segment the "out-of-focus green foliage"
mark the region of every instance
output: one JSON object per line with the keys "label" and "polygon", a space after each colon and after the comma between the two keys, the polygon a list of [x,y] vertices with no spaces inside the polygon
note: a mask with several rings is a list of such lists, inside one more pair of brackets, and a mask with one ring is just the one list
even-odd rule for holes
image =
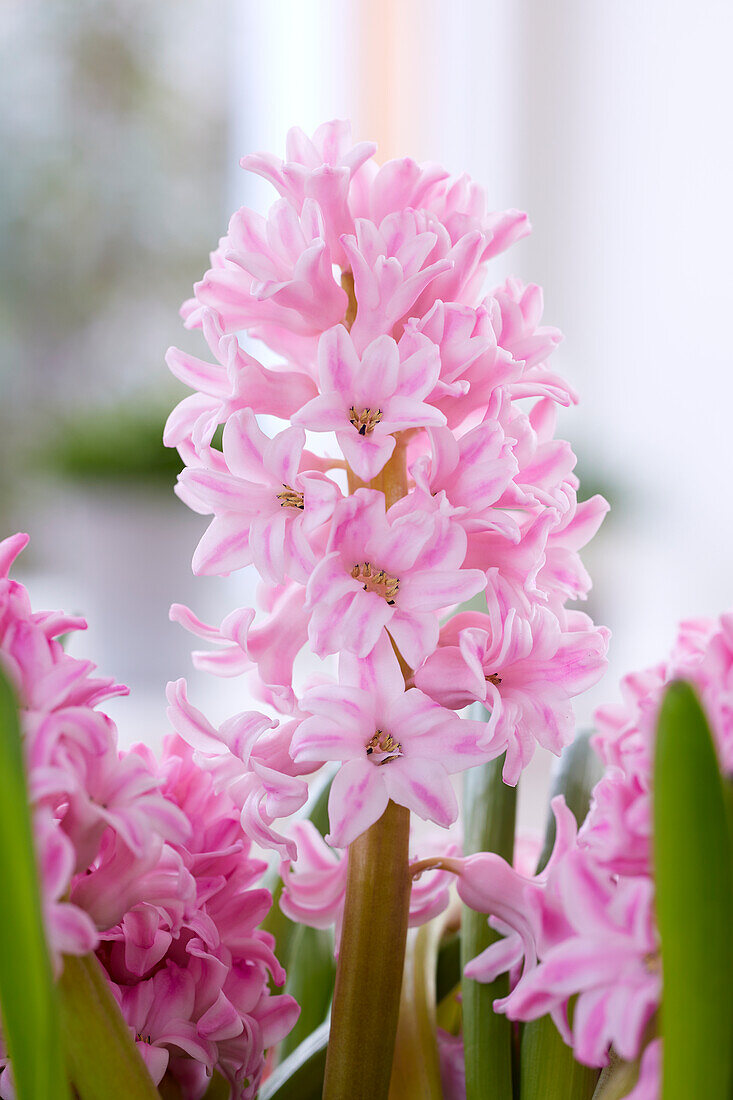
{"label": "out-of-focus green foliage", "polygon": [[124,405],[88,413],[60,421],[56,430],[35,454],[35,466],[45,472],[77,480],[125,480],[138,484],[158,481],[170,487],[183,467],[177,450],[163,446],[162,435],[165,416],[159,401],[142,398],[134,405]]}
{"label": "out-of-focus green foliage", "polygon": [[657,918],[661,940],[661,964],[664,980],[661,1019],[663,1042],[662,1100],[690,1100],[691,1096],[714,1100],[730,1100],[733,1078],[733,857],[726,794],[710,729],[692,686],[679,680],[668,687],[659,716],[654,769],[654,853]]}
{"label": "out-of-focus green foliage", "polygon": [[0,881],[2,885],[2,902],[0,906],[0,997],[3,1033],[12,1061],[17,1100],[66,1100],[69,1094],[64,1067],[58,1021],[58,1007],[45,938],[27,792],[24,771],[21,735],[14,693],[0,665]]}

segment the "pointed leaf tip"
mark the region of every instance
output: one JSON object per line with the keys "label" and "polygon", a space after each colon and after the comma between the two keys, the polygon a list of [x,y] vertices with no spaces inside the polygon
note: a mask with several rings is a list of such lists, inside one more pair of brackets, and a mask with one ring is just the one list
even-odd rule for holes
{"label": "pointed leaf tip", "polygon": [[661,1020],[663,1055],[662,1100],[686,1100],[691,1096],[705,1096],[707,1100],[729,1100],[733,1079],[733,1051],[730,1040],[733,1033],[733,936],[733,857],[724,783],[719,768],[713,736],[694,689],[685,681],[675,681],[667,687],[658,718],[653,784],[656,903],[664,980]]}

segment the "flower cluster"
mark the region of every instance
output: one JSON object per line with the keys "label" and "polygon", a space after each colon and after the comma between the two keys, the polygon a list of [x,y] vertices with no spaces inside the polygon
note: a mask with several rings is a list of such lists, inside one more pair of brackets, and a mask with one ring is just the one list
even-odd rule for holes
{"label": "flower cluster", "polygon": [[495,855],[474,856],[462,862],[459,891],[470,906],[492,915],[489,922],[506,936],[469,964],[466,975],[487,982],[505,969],[515,968],[512,992],[495,1006],[513,1019],[529,1020],[549,1012],[579,1061],[596,1067],[606,1064],[610,1047],[626,1061],[641,1059],[641,1073],[632,1100],[656,1100],[659,1092],[660,1040],[655,1038],[654,1018],[660,1002],[662,980],[651,861],[652,816],[651,791],[655,729],[665,685],[677,678],[694,683],[709,718],[724,771],[733,770],[733,612],[718,619],[684,621],[668,661],[622,680],[623,703],[601,708],[596,715],[598,732],[593,742],[605,765],[604,775],[594,788],[589,812],[580,829],[560,799],[554,805],[558,828],[553,856],[544,872],[533,879],[517,875]]}
{"label": "flower cluster", "polygon": [[[163,890],[129,909],[120,923],[103,935],[99,955],[118,992],[121,1012],[135,1033],[144,1059],[156,1083],[166,1073],[177,1082],[182,1095],[193,1100],[205,1094],[213,1068],[231,1084],[232,1096],[246,1100],[256,1096],[264,1066],[264,1052],[291,1031],[300,1010],[291,996],[269,994],[268,979],[281,987],[286,976],[274,953],[274,937],[258,928],[271,906],[271,892],[258,885],[267,864],[251,855],[251,843],[241,830],[240,815],[228,795],[213,791],[213,780],[193,763],[191,749],[175,737],[168,738],[160,765],[142,745],[133,750],[161,780],[161,794],[184,814],[190,830],[185,842],[170,845],[168,864],[161,860],[155,869]],[[164,883],[173,870],[179,881],[174,895]]]}
{"label": "flower cluster", "polygon": [[[173,348],[166,358],[172,372],[194,391],[172,412],[164,436],[186,462],[176,491],[193,510],[212,517],[193,557],[194,572],[221,576],[253,564],[261,578],[260,609],[240,608],[212,627],[177,605],[171,616],[220,649],[193,655],[197,664],[221,675],[247,674],[269,713],[240,713],[216,730],[189,702],[183,682],[168,687],[173,726],[240,809],[247,835],[294,861],[297,835],[279,832],[275,823],[305,804],[308,774],[330,761],[339,764],[329,800],[330,844],[343,849],[380,817],[390,799],[445,828],[459,811],[450,776],[504,753],[506,782],[514,784],[539,743],[557,754],[572,736],[572,698],[601,677],[608,633],[565,603],[585,596],[591,583],[577,554],[597,529],[608,507],[600,496],[578,503],[573,451],[554,435],[556,406],[574,403],[574,393],[546,364],[560,333],[541,324],[542,292],[513,278],[486,295],[489,261],[528,231],[527,217],[518,211],[489,212],[481,189],[467,177],[453,179],[439,166],[402,159],[377,166],[371,143],[351,145],[349,125],[332,121],[309,138],[298,129],[288,135],[286,159],[257,153],[241,164],[271,182],[280,195],[265,217],[245,208],[237,211],[183,313],[187,326],[201,330],[212,356],[207,361]],[[338,655],[337,678],[293,683],[294,662],[306,647],[320,659]],[[456,713],[477,700],[491,712],[488,721],[469,720]],[[473,597],[476,607],[442,623],[448,613]]]}
{"label": "flower cluster", "polygon": [[[273,938],[256,928],[272,903],[269,891],[255,886],[267,866],[251,855],[251,843],[241,830],[239,811],[227,795],[213,793],[211,777],[194,766],[189,746],[170,738],[160,766],[143,746],[120,754],[114,724],[96,705],[127,689],[93,676],[92,664],[67,655],[58,637],[86,626],[83,620],[58,613],[33,613],[25,587],[7,577],[11,565],[28,540],[21,534],[0,542],[0,662],[18,694],[47,936],[57,974],[66,955],[83,955],[95,951],[109,978],[113,992],[156,1084],[168,1073],[186,1100],[203,1097],[214,1069],[231,1082],[237,1096],[254,1098],[264,1066],[264,1050],[290,1031],[299,1010],[291,997],[269,995],[268,974],[280,986],[286,978],[273,953]],[[0,1069],[0,1097],[14,1096],[10,1070]]]}

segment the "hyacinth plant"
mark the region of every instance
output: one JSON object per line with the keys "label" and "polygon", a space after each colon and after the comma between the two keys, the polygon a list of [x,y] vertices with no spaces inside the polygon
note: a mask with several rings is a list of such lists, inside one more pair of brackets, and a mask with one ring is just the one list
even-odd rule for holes
{"label": "hyacinth plant", "polygon": [[[600,710],[594,739],[576,735],[571,702],[603,674],[608,632],[568,604],[586,597],[591,582],[577,555],[602,522],[608,504],[598,496],[579,502],[572,449],[554,435],[555,413],[576,395],[548,363],[560,333],[541,323],[542,291],[512,278],[490,291],[491,259],[529,231],[525,214],[491,213],[477,184],[405,158],[377,166],[373,144],[352,144],[346,123],[288,135],[286,159],[253,154],[241,164],[270,181],[280,195],[266,216],[239,209],[182,314],[209,346],[206,360],[171,348],[167,365],[193,392],[172,412],[164,436],[186,463],[176,490],[191,509],[210,518],[192,558],[194,573],[223,576],[252,566],[259,576],[258,607],[233,609],[217,627],[175,604],[170,617],[210,646],[193,654],[194,665],[219,676],[243,677],[258,706],[214,726],[189,699],[184,679],[168,685],[170,732],[159,761],[142,745],[120,754],[114,725],[99,707],[121,688],[66,652],[60,639],[85,623],[59,613],[33,612],[25,588],[8,576],[25,536],[0,542],[0,640],[4,913],[0,985],[3,1019],[0,1097],[308,1099],[312,1097],[471,1100],[731,1097],[733,869],[725,776],[733,767],[733,618],[685,624],[670,662],[624,682],[625,705]],[[515,833],[516,787],[538,744],[561,758],[545,845]]]}

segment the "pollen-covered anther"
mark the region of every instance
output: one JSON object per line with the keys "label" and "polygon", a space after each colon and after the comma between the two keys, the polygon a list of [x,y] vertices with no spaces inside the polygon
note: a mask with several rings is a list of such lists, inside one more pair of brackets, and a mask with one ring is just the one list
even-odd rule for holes
{"label": "pollen-covered anther", "polygon": [[662,968],[662,962],[660,953],[657,951],[653,951],[646,954],[643,958],[643,963],[647,972],[654,974],[660,973]]}
{"label": "pollen-covered anther", "polygon": [[[398,758],[402,753],[402,745],[389,734],[377,729],[366,745],[366,756],[375,757],[373,762],[378,766],[386,764]],[[377,755],[381,758],[376,759]]]}
{"label": "pollen-covered anther", "polygon": [[304,509],[304,493],[296,491],[284,484],[283,491],[277,494],[277,499],[280,501],[281,507],[290,507],[302,510]]}
{"label": "pollen-covered anther", "polygon": [[386,600],[388,604],[393,605],[399,588],[399,579],[391,576],[382,569],[372,567],[371,563],[365,562],[354,565],[351,571],[351,577],[362,582],[364,590],[374,593]]}
{"label": "pollen-covered anther", "polygon": [[495,686],[499,686],[502,682],[501,678],[497,673],[490,674],[485,677],[486,682],[492,683]]}
{"label": "pollen-covered anther", "polygon": [[382,419],[382,409],[372,409],[369,407],[358,410],[352,405],[349,411],[349,419],[360,435],[365,436],[370,435],[376,426]]}

